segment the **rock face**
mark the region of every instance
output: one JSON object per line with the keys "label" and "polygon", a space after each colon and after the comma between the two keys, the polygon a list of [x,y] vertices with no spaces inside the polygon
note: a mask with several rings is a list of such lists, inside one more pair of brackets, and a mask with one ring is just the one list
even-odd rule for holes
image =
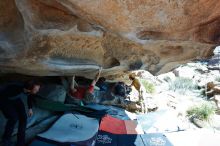
{"label": "rock face", "polygon": [[87,0],[80,1],[76,0],[8,0],[0,3],[0,66],[2,72],[14,72],[33,75],[68,75],[75,74],[83,76],[93,75],[98,66],[104,66],[103,76],[109,76],[120,73],[124,71],[139,69],[139,68],[148,70],[154,74],[168,71],[177,65],[195,59],[210,57],[213,47],[220,43],[220,30],[219,26],[220,22],[220,0],[178,0],[135,0],[95,0],[91,1]]}

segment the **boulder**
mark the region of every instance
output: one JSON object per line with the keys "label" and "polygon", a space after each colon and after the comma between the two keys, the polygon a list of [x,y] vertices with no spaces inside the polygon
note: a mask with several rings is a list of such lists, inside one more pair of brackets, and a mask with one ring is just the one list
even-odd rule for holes
{"label": "boulder", "polygon": [[156,100],[154,99],[147,98],[144,103],[145,105],[146,111],[151,112],[156,111],[159,107],[159,106]]}
{"label": "boulder", "polygon": [[196,72],[194,67],[188,66],[182,66],[184,67],[179,67],[172,72],[176,75],[174,76],[179,77],[193,79],[197,74],[197,72]]}
{"label": "boulder", "polygon": [[202,128],[210,128],[211,126],[211,124],[207,121],[203,121],[199,119],[195,118],[193,118],[192,121],[197,127]]}
{"label": "boulder", "polygon": [[[214,95],[219,95],[220,93],[220,84],[216,82],[208,82],[206,86],[207,90],[206,93],[209,97],[215,96]],[[217,97],[219,96],[216,96]]]}
{"label": "boulder", "polygon": [[217,130],[220,130],[220,115],[214,115],[214,116],[210,122],[211,126]]}
{"label": "boulder", "polygon": [[69,75],[73,74],[91,78],[92,79],[100,65],[104,67],[103,76],[110,78],[117,74],[122,74],[126,71],[140,69],[145,69],[154,74],[159,73],[167,72],[179,65],[181,63],[189,62],[191,60],[210,57],[212,53],[212,49],[216,44],[220,42],[220,31],[219,27],[220,17],[218,16],[220,3],[218,0],[190,1],[192,0],[178,1],[165,1],[161,0],[157,1],[152,0],[132,1],[119,1],[99,0],[89,1],[67,0],[63,1],[43,0],[8,0],[0,3],[0,62],[1,72],[6,73],[20,73],[29,75],[46,76]]}
{"label": "boulder", "polygon": [[207,85],[207,90],[212,90],[216,85],[215,86],[214,82],[208,82]]}
{"label": "boulder", "polygon": [[38,94],[43,98],[47,98],[46,99],[59,102],[64,103],[64,102],[66,98],[66,91],[64,87],[60,85],[53,84],[49,84],[47,85],[43,85]]}
{"label": "boulder", "polygon": [[156,77],[159,79],[159,80],[163,82],[167,82],[174,81],[176,77],[174,73],[172,72],[167,72],[169,73],[162,74]]}
{"label": "boulder", "polygon": [[213,89],[215,94],[220,94],[220,87],[219,86],[215,86]]}
{"label": "boulder", "polygon": [[[126,110],[130,111],[131,112],[142,112],[142,108],[141,105],[140,105],[135,102],[130,102],[126,105],[124,105]],[[143,112],[144,112],[144,111],[143,110]]]}
{"label": "boulder", "polygon": [[214,95],[214,100],[216,104],[218,109],[220,109],[220,95]]}

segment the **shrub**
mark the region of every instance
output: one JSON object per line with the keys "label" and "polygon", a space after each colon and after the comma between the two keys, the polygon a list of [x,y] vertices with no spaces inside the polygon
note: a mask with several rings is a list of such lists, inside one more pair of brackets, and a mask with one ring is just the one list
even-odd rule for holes
{"label": "shrub", "polygon": [[177,91],[183,94],[184,94],[188,91],[194,90],[199,88],[198,87],[190,78],[177,77],[179,78],[176,78],[173,82],[172,80],[169,84],[169,89],[175,91]]}
{"label": "shrub", "polygon": [[154,84],[151,83],[146,80],[141,80],[141,82],[144,87],[146,91],[146,92],[150,93],[154,93],[155,92],[155,88]]}
{"label": "shrub", "polygon": [[201,120],[204,121],[209,121],[211,117],[215,112],[215,109],[213,105],[207,102],[205,103],[204,103],[195,107],[191,107],[187,112],[187,116],[192,119],[192,118],[196,118]]}

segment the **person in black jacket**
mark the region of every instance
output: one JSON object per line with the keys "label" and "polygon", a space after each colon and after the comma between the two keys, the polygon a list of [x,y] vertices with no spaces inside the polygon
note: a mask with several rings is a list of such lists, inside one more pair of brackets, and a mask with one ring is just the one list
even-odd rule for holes
{"label": "person in black jacket", "polygon": [[33,115],[32,105],[34,96],[38,92],[40,88],[40,84],[37,82],[32,80],[22,84],[15,83],[9,84],[0,91],[0,109],[7,120],[7,122],[5,126],[5,130],[2,139],[2,145],[4,146],[8,146],[12,145],[10,139],[14,129],[14,127],[17,121],[19,121],[17,138],[17,142],[16,146],[25,146],[25,132],[27,121],[27,117],[25,108],[24,104],[21,99],[22,97],[27,96],[28,98],[28,115],[31,116]]}

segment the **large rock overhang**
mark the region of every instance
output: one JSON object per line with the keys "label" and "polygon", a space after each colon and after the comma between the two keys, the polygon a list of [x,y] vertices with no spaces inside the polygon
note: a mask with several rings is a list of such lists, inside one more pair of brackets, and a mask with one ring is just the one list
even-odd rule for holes
{"label": "large rock overhang", "polygon": [[219,0],[212,0],[194,1],[190,0],[180,1],[148,0],[132,1],[88,0],[81,1],[75,0],[8,0],[0,4],[0,62],[1,72],[6,73],[10,72],[41,76],[74,75],[72,74],[83,76],[93,75],[101,65],[104,69],[103,76],[109,76],[122,73],[126,71],[140,69],[145,69],[154,74],[159,74],[168,71],[182,63],[188,62],[195,59],[201,59],[210,57],[215,46],[220,43],[220,4]]}

